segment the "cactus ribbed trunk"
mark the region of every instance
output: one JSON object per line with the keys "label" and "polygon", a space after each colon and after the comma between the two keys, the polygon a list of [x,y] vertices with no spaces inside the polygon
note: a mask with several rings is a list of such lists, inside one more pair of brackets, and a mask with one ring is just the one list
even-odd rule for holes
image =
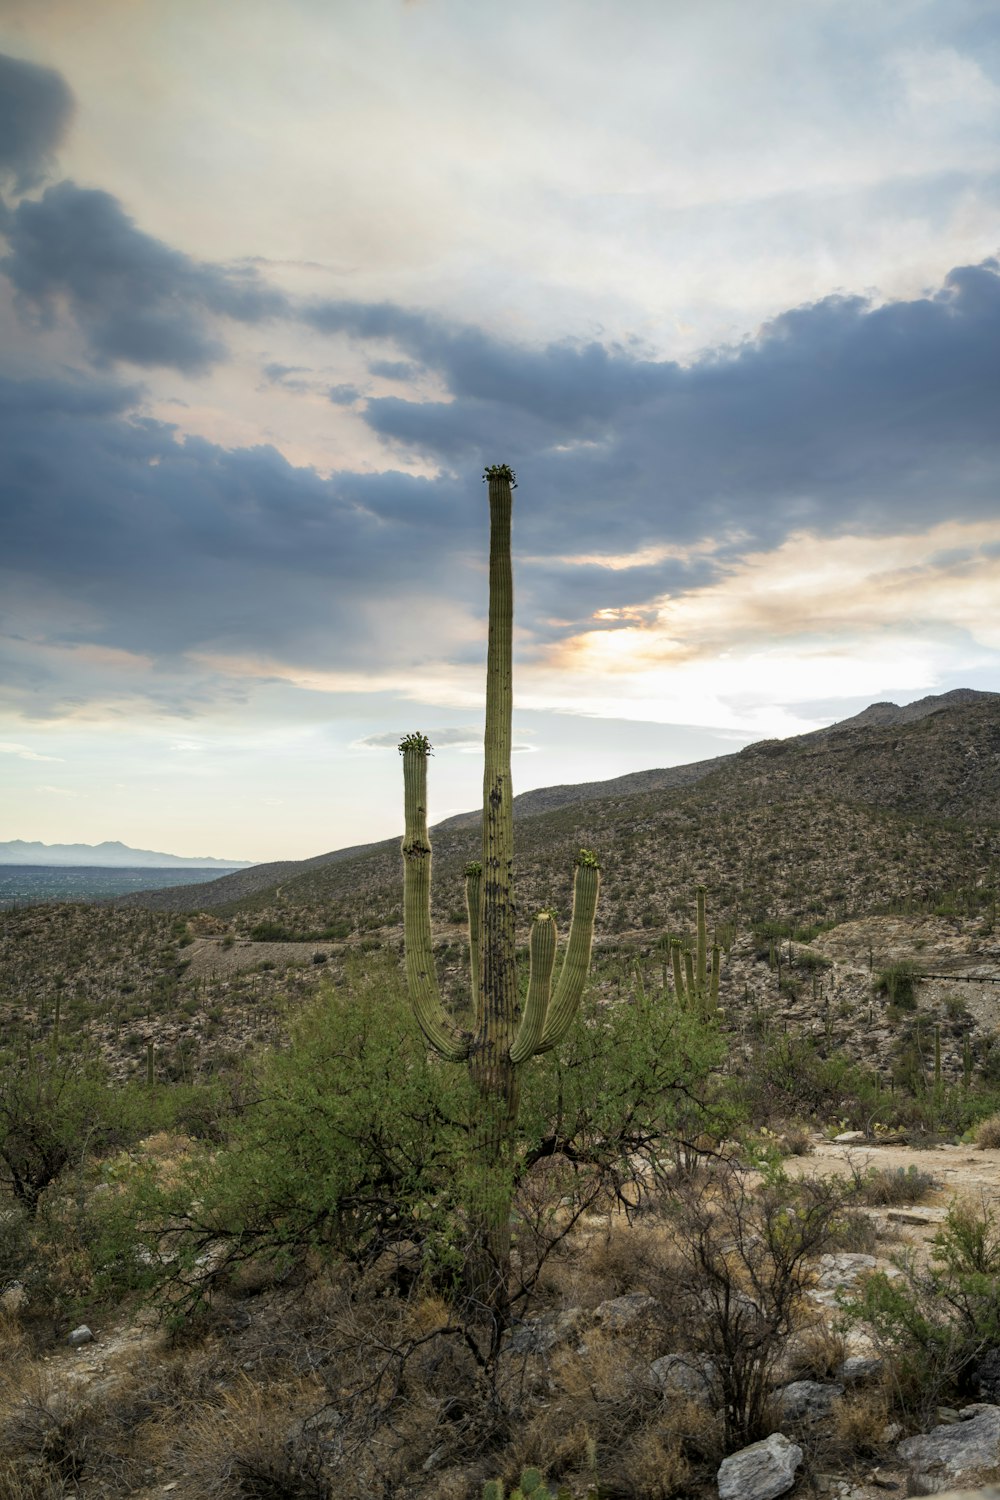
{"label": "cactus ribbed trunk", "polygon": [[481,1171],[475,1217],[479,1222],[473,1279],[479,1293],[492,1305],[497,1301],[491,1286],[502,1287],[510,1248],[510,1161],[518,1102],[516,1068],[509,1055],[516,1024],[515,912],[513,886],[513,824],[511,772],[513,589],[511,553],[512,490],[509,478],[489,476],[490,541],[489,610],[484,757],[482,847],[482,891],[480,900],[478,1024],[469,1055],[470,1073],[479,1095],[478,1146]]}
{"label": "cactus ribbed trunk", "polygon": [[475,1022],[470,1033],[453,1023],[442,1003],[433,966],[430,909],[431,852],[426,815],[426,773],[430,744],[422,733],[402,739],[406,822],[403,844],[405,957],[408,986],[417,1019],[429,1044],[448,1060],[466,1061],[478,1100],[473,1132],[475,1166],[467,1204],[471,1241],[467,1270],[470,1289],[501,1327],[507,1318],[512,1205],[521,1068],[531,1057],[557,1046],[565,1037],[579,1004],[588,971],[600,876],[597,858],[590,850],[578,851],[570,934],[554,996],[552,990],[557,931],[551,911],[536,914],[530,936],[530,974],[524,1010],[519,1016],[516,966],[511,767],[513,597],[511,551],[513,473],[505,464],[488,468],[490,515],[490,582],[482,842],[482,861],[465,870]]}

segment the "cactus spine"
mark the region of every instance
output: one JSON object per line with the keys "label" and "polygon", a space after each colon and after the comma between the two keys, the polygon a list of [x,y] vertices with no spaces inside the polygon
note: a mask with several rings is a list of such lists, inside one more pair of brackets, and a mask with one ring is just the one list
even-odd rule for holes
{"label": "cactus spine", "polygon": [[501,1319],[505,1318],[510,1246],[511,1171],[519,1096],[519,1070],[531,1057],[556,1047],[568,1031],[580,1001],[589,965],[600,873],[597,857],[586,849],[577,855],[570,934],[559,977],[552,993],[557,933],[551,911],[538,912],[531,927],[529,984],[523,1012],[518,1016],[513,878],[513,827],[511,773],[513,587],[510,540],[514,474],[505,464],[487,468],[490,516],[489,616],[481,861],[465,868],[474,1012],[471,1031],[454,1024],[443,1007],[434,970],[430,922],[431,852],[427,824],[427,760],[432,748],[424,734],[411,734],[402,739],[406,827],[403,840],[405,968],[415,1015],[427,1041],[445,1060],[466,1062],[479,1097],[476,1144],[483,1178],[470,1205],[477,1238],[471,1279],[477,1294]]}

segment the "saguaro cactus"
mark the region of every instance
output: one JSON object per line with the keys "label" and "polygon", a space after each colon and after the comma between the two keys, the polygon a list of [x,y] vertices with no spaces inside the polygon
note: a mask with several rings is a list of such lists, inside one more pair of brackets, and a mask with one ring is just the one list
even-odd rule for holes
{"label": "saguaro cactus", "polygon": [[444,1010],[434,970],[430,923],[431,859],[426,810],[427,760],[432,748],[424,734],[411,734],[402,739],[406,827],[403,841],[405,962],[408,986],[418,1023],[429,1043],[447,1060],[467,1063],[478,1097],[477,1141],[479,1175],[471,1215],[474,1233],[472,1279],[476,1292],[495,1313],[505,1315],[510,1246],[511,1171],[520,1088],[519,1072],[531,1057],[555,1047],[566,1035],[578,1006],[588,971],[600,877],[599,862],[591,850],[578,851],[570,934],[559,977],[553,989],[557,936],[552,912],[539,911],[531,926],[529,982],[524,1006],[519,1015],[515,953],[511,756],[513,591],[510,540],[514,474],[507,465],[493,465],[484,472],[489,488],[490,526],[489,619],[481,862],[466,867],[466,884],[474,1017],[471,1030],[457,1025]]}
{"label": "saguaro cactus", "polygon": [[677,939],[671,939],[670,946],[675,992],[679,1005],[695,1007],[708,1014],[714,1014],[718,1007],[721,954],[719,944],[713,944],[709,963],[704,886],[699,885],[696,890],[697,925],[696,930],[696,950],[695,955]]}

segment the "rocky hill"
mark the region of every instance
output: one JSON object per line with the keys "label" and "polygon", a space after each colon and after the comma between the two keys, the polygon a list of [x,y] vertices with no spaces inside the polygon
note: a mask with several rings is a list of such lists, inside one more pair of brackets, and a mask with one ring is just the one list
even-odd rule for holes
{"label": "rocky hill", "polygon": [[[1000,800],[1000,695],[964,691],[906,706],[876,705],[843,724],[791,739],[760,742],[730,756],[601,782],[543,789],[514,799],[523,910],[552,897],[567,903],[572,855],[580,844],[599,847],[607,876],[601,922],[611,931],[671,922],[685,909],[692,884],[707,884],[719,909],[780,909],[793,918],[821,914],[828,920],[895,905],[928,903],[940,891],[995,881]],[[399,916],[399,840],[392,839],[292,862],[253,867],[197,888],[166,889],[129,898],[131,903],[166,912],[198,909],[270,921],[295,933],[326,930],[332,920],[358,932],[395,923]],[[475,853],[478,813],[449,818],[434,829],[437,917],[461,916],[460,868]]]}

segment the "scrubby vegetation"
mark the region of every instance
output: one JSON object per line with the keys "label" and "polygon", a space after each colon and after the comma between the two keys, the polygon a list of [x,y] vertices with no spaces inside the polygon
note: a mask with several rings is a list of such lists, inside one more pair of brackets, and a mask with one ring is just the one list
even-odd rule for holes
{"label": "scrubby vegetation", "polygon": [[[517,875],[523,912],[551,901],[565,925],[571,896],[567,851],[600,843],[605,876],[590,979],[573,1026],[550,1052],[524,1063],[503,1188],[512,1206],[509,1307],[485,1309],[466,1270],[477,1246],[475,1084],[428,1052],[403,989],[397,845],[313,866],[233,905],[199,913],[67,905],[1,913],[3,1052],[0,1059],[0,1498],[183,1496],[449,1500],[512,1492],[637,1500],[715,1495],[719,1461],[749,1440],[780,1429],[802,1447],[804,1483],[835,1470],[848,1478],[892,1459],[895,1434],[932,1422],[940,1406],[1000,1396],[997,1227],[991,1202],[958,1202],[942,1224],[945,1176],[906,1163],[906,1145],[973,1140],[988,1153],[1000,1142],[1000,1055],[989,1000],[969,979],[996,974],[995,712],[978,707],[905,728],[749,751],[694,783],[555,804],[520,824]],[[434,957],[446,1016],[462,1031],[469,991],[461,876],[478,834],[460,825],[435,832]],[[844,1359],[866,1334],[884,1362],[817,1417],[787,1394],[795,1382],[845,1385]],[[706,885],[713,985],[688,988],[683,950],[700,951],[694,888]],[[895,1221],[924,1213],[938,1237],[928,1261]],[[861,1143],[838,1180],[821,1178],[837,1137]],[[70,1350],[66,1336],[85,1322],[99,1338]],[[876,1167],[866,1157],[887,1141],[901,1154]],[[523,970],[530,928],[514,926]]]}

